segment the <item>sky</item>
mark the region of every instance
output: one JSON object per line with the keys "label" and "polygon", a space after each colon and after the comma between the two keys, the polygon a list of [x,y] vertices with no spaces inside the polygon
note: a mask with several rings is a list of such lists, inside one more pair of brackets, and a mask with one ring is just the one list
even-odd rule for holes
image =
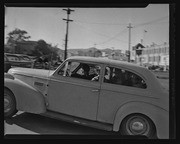
{"label": "sky", "polygon": [[[68,49],[97,47],[95,48],[101,49],[108,48],[124,50],[128,50],[129,42],[129,30],[127,27],[131,22],[131,38],[130,43],[131,47],[141,42],[142,38],[144,46],[154,43],[159,45],[165,42],[169,43],[169,4],[151,4],[144,8],[75,8],[71,7],[71,9],[75,11],[70,13],[70,19],[74,21],[69,22],[68,45]],[[12,31],[16,28],[27,31],[28,35],[32,37],[29,40],[37,41],[41,39],[54,46],[57,44],[58,48],[64,49],[66,29],[66,22],[62,19],[67,17],[67,13],[63,9],[63,7],[57,8],[48,8],[38,7],[34,8],[30,7],[5,7],[5,25],[8,25],[5,29],[5,37],[7,37],[7,34]]]}

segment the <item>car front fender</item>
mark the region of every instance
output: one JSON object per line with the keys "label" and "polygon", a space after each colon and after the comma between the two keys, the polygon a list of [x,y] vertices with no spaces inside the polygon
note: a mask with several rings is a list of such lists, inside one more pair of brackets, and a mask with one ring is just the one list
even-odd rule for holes
{"label": "car front fender", "polygon": [[18,79],[15,78],[14,79],[12,75],[6,75],[4,81],[4,88],[6,88],[10,90],[14,95],[16,100],[16,106],[17,110],[33,113],[34,113],[38,114],[46,112],[45,99],[43,95],[37,90],[31,86]]}
{"label": "car front fender", "polygon": [[131,114],[135,113],[139,113],[143,114],[147,116],[152,120],[155,125],[157,134],[157,137],[161,139],[168,139],[169,137],[169,112],[162,109],[161,108],[151,104],[144,102],[129,102],[127,103],[126,103],[118,109],[118,110],[115,116],[114,121],[113,127],[113,131],[119,131],[119,128],[122,121],[125,117]]}

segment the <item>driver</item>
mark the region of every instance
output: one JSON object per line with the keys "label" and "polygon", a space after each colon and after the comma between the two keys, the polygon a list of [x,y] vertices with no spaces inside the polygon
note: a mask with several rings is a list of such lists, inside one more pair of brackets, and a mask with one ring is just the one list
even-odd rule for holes
{"label": "driver", "polygon": [[85,64],[83,64],[82,67],[84,75],[82,77],[83,79],[87,79],[90,80],[91,78],[91,76],[89,74],[90,69],[89,65]]}

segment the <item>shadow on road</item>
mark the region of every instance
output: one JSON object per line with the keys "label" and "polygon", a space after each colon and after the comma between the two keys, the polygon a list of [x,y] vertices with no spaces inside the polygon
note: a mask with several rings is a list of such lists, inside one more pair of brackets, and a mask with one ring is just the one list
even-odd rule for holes
{"label": "shadow on road", "polygon": [[28,113],[22,113],[18,115],[16,115],[13,117],[5,120],[7,124],[12,125],[14,124],[20,127],[31,131],[40,134],[63,134],[84,135],[82,134],[89,135],[110,135],[114,135],[114,132],[109,132],[92,128],[87,127],[79,125],[66,122],[49,118],[39,115]]}
{"label": "shadow on road", "polygon": [[[60,135],[64,137],[65,136],[76,136],[74,137],[70,137],[73,138],[98,138],[102,139],[106,138],[125,139],[147,139],[146,137],[142,136],[122,136],[117,133],[100,130],[88,127],[75,124],[62,121],[49,118],[39,115],[28,113],[20,113],[22,114],[17,114],[13,117],[5,120],[6,123],[10,125],[16,125],[22,128],[39,134],[46,135]],[[23,130],[22,133],[23,135]]]}

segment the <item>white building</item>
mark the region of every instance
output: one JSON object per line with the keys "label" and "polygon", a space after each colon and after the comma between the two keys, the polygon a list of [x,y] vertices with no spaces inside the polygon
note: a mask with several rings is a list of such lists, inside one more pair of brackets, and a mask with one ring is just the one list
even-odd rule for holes
{"label": "white building", "polygon": [[165,43],[162,45],[156,45],[148,47],[143,48],[141,49],[142,51],[141,55],[136,55],[136,63],[142,65],[148,64],[153,65],[165,66],[169,66],[169,44]]}

